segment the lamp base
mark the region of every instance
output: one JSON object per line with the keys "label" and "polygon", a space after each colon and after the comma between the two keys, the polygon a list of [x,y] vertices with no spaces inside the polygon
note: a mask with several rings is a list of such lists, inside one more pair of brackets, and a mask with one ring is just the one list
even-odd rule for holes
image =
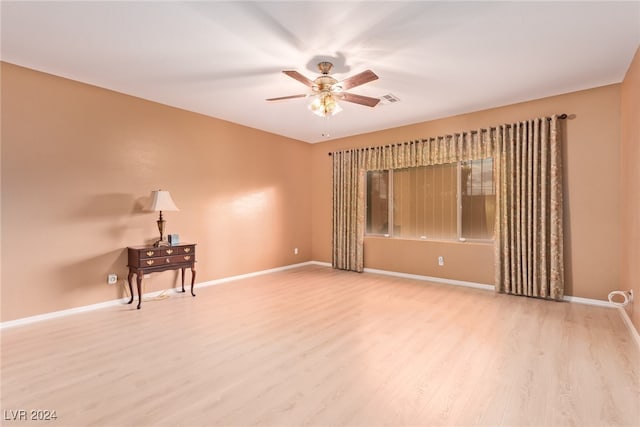
{"label": "lamp base", "polygon": [[170,246],[169,242],[165,240],[158,240],[152,245],[155,247],[161,247]]}

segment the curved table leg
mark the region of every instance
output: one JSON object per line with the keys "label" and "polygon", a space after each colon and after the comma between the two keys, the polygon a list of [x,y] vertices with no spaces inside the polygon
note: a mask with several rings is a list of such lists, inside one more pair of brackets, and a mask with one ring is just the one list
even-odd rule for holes
{"label": "curved table leg", "polygon": [[128,282],[130,294],[130,300],[126,303],[131,305],[134,299],[134,296],[132,284],[132,278],[134,273],[133,270],[130,269],[128,276]]}
{"label": "curved table leg", "polygon": [[137,274],[136,280],[137,278],[137,288],[139,299],[138,306],[137,304],[137,309],[140,309],[141,307],[142,297],[141,292],[142,274],[141,275],[139,271]]}
{"label": "curved table leg", "polygon": [[184,285],[185,275],[185,268],[181,268],[181,280],[182,288],[181,292],[184,293],[185,291]]}
{"label": "curved table leg", "polygon": [[[191,285],[191,292],[192,296],[196,296],[194,292],[194,286],[196,274],[195,265],[194,263],[191,267],[192,276]],[[184,291],[184,286],[183,289]]]}

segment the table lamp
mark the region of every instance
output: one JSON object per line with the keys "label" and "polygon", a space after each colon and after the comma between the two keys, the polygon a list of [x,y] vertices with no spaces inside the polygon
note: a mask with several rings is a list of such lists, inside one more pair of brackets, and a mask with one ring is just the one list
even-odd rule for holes
{"label": "table lamp", "polygon": [[169,246],[169,243],[164,238],[164,227],[166,222],[163,218],[162,211],[179,211],[179,210],[172,199],[170,193],[167,191],[159,190],[151,191],[151,200],[150,211],[159,211],[159,218],[157,222],[158,228],[160,235],[160,239],[154,243],[154,247],[165,246]]}

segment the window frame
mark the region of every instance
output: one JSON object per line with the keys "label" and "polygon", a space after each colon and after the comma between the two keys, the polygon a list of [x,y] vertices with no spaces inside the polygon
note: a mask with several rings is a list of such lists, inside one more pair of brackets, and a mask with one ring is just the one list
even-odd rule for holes
{"label": "window frame", "polygon": [[[492,243],[495,241],[495,234],[490,238],[468,238],[462,236],[462,166],[464,161],[451,162],[456,164],[456,237],[449,239],[445,238],[413,237],[415,238],[394,236],[394,210],[393,206],[394,200],[394,169],[382,169],[388,172],[387,197],[387,214],[388,222],[387,233],[371,233],[367,232],[367,224],[365,223],[365,237],[380,237],[404,240],[434,241],[455,242]],[[365,188],[365,221],[368,219],[368,204],[366,200],[368,193],[368,188]],[[493,162],[493,186],[495,189],[495,162]],[[419,167],[428,167],[433,165],[426,166],[416,166]],[[486,159],[476,159],[480,161]],[[368,170],[366,173],[373,172]]]}

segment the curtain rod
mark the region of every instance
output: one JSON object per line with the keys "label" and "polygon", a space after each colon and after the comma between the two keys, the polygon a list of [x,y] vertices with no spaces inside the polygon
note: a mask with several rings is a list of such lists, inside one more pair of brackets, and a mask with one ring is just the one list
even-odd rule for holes
{"label": "curtain rod", "polygon": [[[405,142],[401,143],[397,143],[385,145],[385,146],[389,146],[406,145],[410,144],[412,142]],[[563,119],[563,120],[568,118],[568,116],[565,112],[557,116],[558,119]],[[497,129],[497,127],[491,127],[487,129],[482,128],[483,131],[492,130]],[[461,132],[464,133],[476,134],[477,130],[472,130],[468,132]],[[508,123],[505,127],[509,128],[512,126]],[[327,155],[332,156],[332,152],[329,152]],[[549,122],[552,118],[546,118]],[[366,147],[362,149],[368,149],[371,147]],[[449,137],[453,135],[445,135]],[[462,134],[460,133],[455,133],[458,134]]]}

